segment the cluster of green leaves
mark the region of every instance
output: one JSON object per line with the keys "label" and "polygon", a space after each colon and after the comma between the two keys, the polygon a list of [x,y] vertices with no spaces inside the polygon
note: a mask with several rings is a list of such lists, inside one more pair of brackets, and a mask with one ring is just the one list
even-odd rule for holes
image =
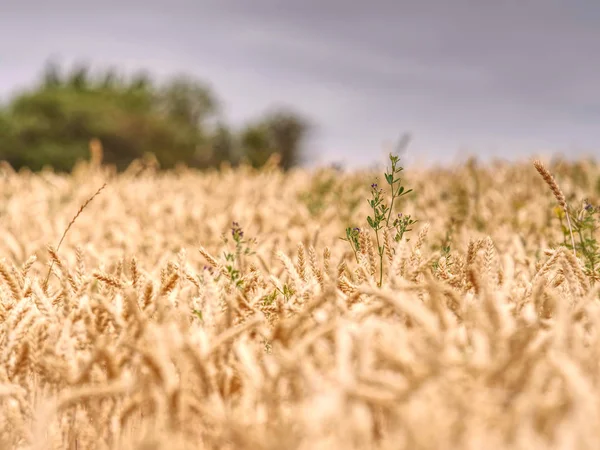
{"label": "cluster of green leaves", "polygon": [[346,238],[341,238],[349,243],[354,253],[356,261],[358,262],[358,252],[361,250],[359,236],[360,238],[360,231],[361,231],[359,227],[346,227]]}
{"label": "cluster of green leaves", "polygon": [[[411,216],[400,213],[392,220],[393,207],[396,200],[401,198],[410,193],[412,189],[406,190],[401,181],[399,176],[403,169],[399,164],[399,156],[390,153],[389,156],[391,166],[390,170],[385,172],[385,180],[390,189],[391,198],[389,205],[385,202],[384,192],[382,188],[379,188],[377,183],[371,184],[371,199],[367,200],[374,213],[367,217],[367,222],[370,228],[375,232],[378,255],[379,255],[379,286],[381,286],[383,278],[383,257],[385,249],[380,232],[384,227],[388,230],[395,230],[393,240],[398,243],[404,236],[404,234],[412,230],[410,227],[417,222],[411,218]],[[348,227],[346,230],[346,237],[344,240],[348,241],[351,246],[354,253],[358,260],[357,254],[360,249],[360,228],[356,227]]]}
{"label": "cluster of green leaves", "polygon": [[[230,234],[234,247],[233,251],[225,251],[223,254],[225,261],[225,267],[228,277],[234,286],[238,289],[242,289],[244,285],[243,275],[244,269],[244,257],[254,254],[251,245],[255,240],[245,240],[244,233],[238,222],[233,221],[231,227]],[[191,313],[203,323],[203,318],[202,311],[194,308]],[[224,234],[222,237],[224,243],[227,247],[231,240]],[[213,275],[213,270],[209,267],[205,267],[206,271]],[[199,275],[199,281],[204,284],[204,277]],[[217,275],[218,280],[221,275]]]}
{"label": "cluster of green leaves", "polygon": [[286,283],[281,289],[277,287],[269,294],[265,295],[262,299],[263,305],[270,305],[274,303],[277,298],[277,294],[281,294],[286,302],[289,302],[294,294],[295,294],[295,290]]}
{"label": "cluster of green leaves", "polygon": [[449,225],[446,229],[444,237],[440,245],[439,246],[434,246],[434,250],[440,250],[440,258],[432,263],[432,267],[435,273],[439,268],[439,263],[441,258],[446,258],[447,267],[451,267],[453,263],[450,252],[451,252],[451,244],[454,230],[456,226],[457,221],[455,219],[451,219]]}
{"label": "cluster of green leaves", "polygon": [[63,74],[57,65],[49,64],[40,81],[30,89],[18,93],[6,103],[0,105],[0,128],[3,138],[0,144],[0,157],[18,169],[25,166],[35,171],[51,165],[56,171],[70,171],[79,159],[89,159],[88,146],[91,139],[99,139],[104,149],[104,161],[123,171],[133,160],[141,158],[146,154],[154,154],[161,168],[171,168],[180,163],[199,168],[215,167],[226,161],[235,165],[245,160],[255,167],[261,167],[273,153],[281,155],[280,165],[286,169],[293,167],[301,160],[302,144],[309,130],[309,123],[296,113],[284,110],[274,110],[238,129],[228,126],[222,119],[218,100],[207,84],[187,76],[175,76],[160,85],[143,72],[129,77],[120,76],[115,70],[94,73],[86,66],[79,66]]}
{"label": "cluster of green leaves", "polygon": [[558,206],[555,211],[560,221],[563,235],[563,241],[562,245],[569,250],[575,250],[576,254],[583,258],[587,274],[593,283],[600,279],[600,246],[596,238],[596,232],[599,227],[600,213],[600,209],[590,204],[587,199],[583,201],[583,206],[578,212],[570,210],[569,213],[575,243],[574,247],[570,237],[570,232],[566,219],[565,211]]}
{"label": "cluster of green leaves", "polygon": [[[242,255],[246,256],[253,254],[250,245],[250,241],[244,240],[244,233],[238,222],[233,222],[231,229],[231,237],[234,243],[235,249],[233,252],[227,251],[224,252],[224,256],[226,263],[225,268],[231,281],[238,288],[243,288],[243,283],[242,275],[243,269],[243,260]],[[229,239],[224,235],[224,242],[227,246]]]}

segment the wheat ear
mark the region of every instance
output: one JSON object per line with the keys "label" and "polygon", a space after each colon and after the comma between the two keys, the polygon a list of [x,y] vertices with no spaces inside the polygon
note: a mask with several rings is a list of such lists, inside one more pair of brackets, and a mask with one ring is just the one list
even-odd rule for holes
{"label": "wheat ear", "polygon": [[540,160],[536,160],[532,163],[536,169],[550,188],[559,204],[563,209],[565,213],[569,230],[574,254],[576,255],[575,245],[573,233],[569,214],[565,196],[553,176],[543,164]]}
{"label": "wheat ear", "polygon": [[[79,209],[65,230],[59,242],[55,252],[58,252],[63,241],[67,233],[76,220],[82,212],[93,199],[100,194],[100,193],[106,186],[105,182],[85,203],[81,205]],[[46,278],[44,282],[44,288],[47,288],[49,279],[54,263],[54,258],[51,264]]]}

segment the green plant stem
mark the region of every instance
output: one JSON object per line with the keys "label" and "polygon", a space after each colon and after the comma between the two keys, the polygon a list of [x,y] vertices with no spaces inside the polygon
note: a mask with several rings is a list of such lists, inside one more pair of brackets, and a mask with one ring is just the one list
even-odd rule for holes
{"label": "green plant stem", "polygon": [[386,220],[386,225],[389,229],[389,223],[393,209],[394,201],[396,196],[394,194],[394,189],[393,182],[391,186],[392,192],[392,198],[390,203],[390,207],[388,212],[388,216]]}
{"label": "green plant stem", "polygon": [[593,252],[589,250],[585,244],[585,240],[580,226],[577,227],[577,231],[578,237],[579,235],[581,251],[583,255],[588,261],[590,265],[591,272],[594,273],[595,271],[594,256]]}
{"label": "green plant stem", "polygon": [[354,248],[353,246],[353,250],[355,258],[355,259],[358,265],[359,261],[357,252]]}
{"label": "green plant stem", "polygon": [[571,224],[569,212],[565,210],[565,213],[570,233],[573,249],[574,255],[577,256],[574,238]]}
{"label": "green plant stem", "polygon": [[380,245],[379,234],[378,230],[376,230],[376,239],[378,250],[380,262],[380,274],[378,287],[382,287],[383,269],[383,253],[382,249]]}

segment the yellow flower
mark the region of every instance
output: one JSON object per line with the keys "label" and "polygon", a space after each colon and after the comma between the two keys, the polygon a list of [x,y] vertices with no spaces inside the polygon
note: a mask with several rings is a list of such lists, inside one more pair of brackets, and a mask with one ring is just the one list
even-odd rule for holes
{"label": "yellow flower", "polygon": [[563,208],[562,207],[557,205],[553,209],[554,212],[559,219],[563,219],[565,217],[565,213]]}

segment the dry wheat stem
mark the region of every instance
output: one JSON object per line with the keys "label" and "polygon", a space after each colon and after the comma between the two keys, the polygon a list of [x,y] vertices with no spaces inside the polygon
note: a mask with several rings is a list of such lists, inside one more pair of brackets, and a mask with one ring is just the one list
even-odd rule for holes
{"label": "dry wheat stem", "polygon": [[554,194],[559,204],[564,210],[568,225],[574,254],[576,257],[576,251],[574,238],[568,208],[564,194],[558,185],[554,177],[544,165],[541,161],[535,160],[533,164],[538,172],[542,177],[546,183],[550,188]]}

